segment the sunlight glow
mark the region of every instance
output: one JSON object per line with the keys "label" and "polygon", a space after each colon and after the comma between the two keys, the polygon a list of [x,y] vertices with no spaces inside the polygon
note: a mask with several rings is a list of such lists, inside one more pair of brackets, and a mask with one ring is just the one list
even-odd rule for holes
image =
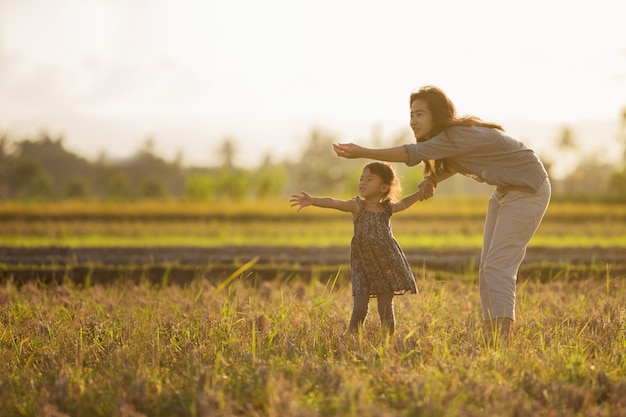
{"label": "sunlight glow", "polygon": [[[407,126],[407,94],[424,83],[441,86],[455,102],[460,112],[503,123],[522,120],[559,126],[597,119],[616,126],[621,109],[626,103],[626,50],[620,2],[602,0],[592,5],[567,1],[511,3],[491,0],[418,3],[410,0],[394,0],[384,3],[326,0],[304,3],[283,0],[193,1],[52,0],[26,0],[0,3],[0,130],[14,136],[35,135],[42,130],[64,135],[68,146],[91,158],[105,148],[111,155],[130,155],[149,134],[156,137],[157,150],[170,155],[181,149],[189,162],[205,161],[224,136],[233,136],[240,144],[244,163],[255,163],[265,151],[282,157],[299,150],[311,127],[323,127],[350,141],[367,141],[375,124],[388,136]],[[550,130],[534,130],[527,139],[533,147],[553,140]],[[593,139],[593,147],[610,146],[615,134]]]}

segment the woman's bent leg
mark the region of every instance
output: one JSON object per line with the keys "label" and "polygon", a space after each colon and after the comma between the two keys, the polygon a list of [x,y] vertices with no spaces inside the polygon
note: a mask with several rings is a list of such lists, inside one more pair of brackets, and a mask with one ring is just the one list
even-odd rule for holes
{"label": "woman's bent leg", "polygon": [[479,266],[479,290],[483,314],[483,318],[485,321],[491,318],[491,305],[489,297],[489,288],[485,279],[485,260],[487,256],[495,229],[498,216],[499,203],[500,197],[497,189],[492,194],[488,202],[487,214],[485,220],[483,235],[483,241]]}
{"label": "woman's bent leg", "polygon": [[[495,217],[488,214],[488,222],[491,228],[490,239],[485,239],[489,246],[483,248],[481,258],[481,294],[483,305],[484,320],[489,320],[507,318],[515,321],[515,305],[517,273],[520,265],[524,258],[528,244],[538,227],[545,213],[550,197],[550,185],[547,181],[536,194],[531,194],[518,191],[510,191],[498,199]],[[490,200],[490,211],[495,209]]]}

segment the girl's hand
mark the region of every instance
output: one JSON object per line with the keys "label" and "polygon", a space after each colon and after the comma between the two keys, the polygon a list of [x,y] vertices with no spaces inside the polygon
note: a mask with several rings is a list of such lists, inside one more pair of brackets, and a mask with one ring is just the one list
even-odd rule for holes
{"label": "girl's hand", "polygon": [[418,185],[418,192],[420,196],[419,200],[422,201],[431,198],[434,194],[434,190],[436,187],[436,182],[429,177],[425,177]]}
{"label": "girl's hand", "polygon": [[349,159],[357,158],[361,158],[363,154],[362,153],[363,149],[361,146],[351,143],[345,144],[333,144],[333,148],[337,156]]}
{"label": "girl's hand", "polygon": [[292,195],[290,200],[291,204],[291,207],[298,206],[297,212],[298,212],[303,208],[307,206],[309,206],[313,204],[313,197],[309,194],[303,191],[300,195]]}

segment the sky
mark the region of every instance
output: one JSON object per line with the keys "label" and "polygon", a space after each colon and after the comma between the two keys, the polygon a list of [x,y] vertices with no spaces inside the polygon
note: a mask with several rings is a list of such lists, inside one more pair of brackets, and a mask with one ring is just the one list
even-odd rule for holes
{"label": "sky", "polygon": [[408,95],[426,83],[440,86],[454,101],[460,114],[472,114],[504,125],[507,130],[541,154],[547,154],[566,172],[567,155],[553,153],[555,139],[563,125],[572,127],[581,150],[609,161],[622,152],[616,139],[626,101],[626,28],[623,23],[623,1],[533,0],[521,1],[489,0],[460,1],[374,0],[169,0],[0,0],[0,132],[14,139],[36,138],[44,131],[54,137],[63,137],[67,149],[93,159],[103,152],[114,158],[131,156],[152,137],[156,153],[171,161],[181,152],[185,164],[208,165],[218,163],[219,145],[227,138],[234,139],[238,149],[236,163],[252,167],[270,153],[275,159],[298,158],[314,127],[331,133],[341,141],[369,145],[375,129],[384,139],[408,128]]}

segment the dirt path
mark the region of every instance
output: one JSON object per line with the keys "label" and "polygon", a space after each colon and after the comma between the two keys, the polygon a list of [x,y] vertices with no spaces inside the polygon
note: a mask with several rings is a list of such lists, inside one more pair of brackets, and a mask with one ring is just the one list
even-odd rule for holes
{"label": "dirt path", "polygon": [[[232,246],[213,248],[185,247],[162,247],[66,248],[58,247],[24,248],[0,247],[0,283],[9,280],[19,285],[32,281],[51,282],[63,282],[68,279],[80,284],[87,282],[105,284],[121,280],[138,282],[146,279],[156,283],[187,283],[200,276],[217,281],[223,280],[245,263],[256,257],[259,259],[247,273],[252,272],[257,279],[281,279],[296,275],[306,279],[316,274],[331,277],[340,271],[341,276],[349,275],[349,268],[339,266],[349,264],[350,247],[307,248],[285,247],[250,247]],[[607,267],[613,276],[620,277],[626,276],[626,248],[530,248],[520,271],[520,278],[533,277],[549,280],[561,275],[564,265],[568,265],[568,277],[597,275],[604,278]],[[414,269],[438,274],[442,271],[463,272],[476,271],[480,254],[479,249],[457,249],[427,250],[407,250],[407,258]]]}

